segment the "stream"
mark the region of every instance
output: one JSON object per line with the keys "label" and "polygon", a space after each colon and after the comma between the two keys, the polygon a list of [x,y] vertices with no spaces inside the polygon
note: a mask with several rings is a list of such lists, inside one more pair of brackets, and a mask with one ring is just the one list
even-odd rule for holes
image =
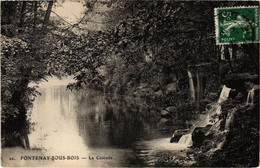
{"label": "stream", "polygon": [[[160,117],[156,111],[147,110],[140,100],[128,98],[117,99],[94,91],[85,92],[81,91],[71,91],[66,89],[67,84],[72,81],[72,78],[65,78],[61,80],[55,77],[51,77],[46,81],[40,83],[38,91],[42,94],[34,100],[30,121],[33,125],[30,131],[29,138],[31,148],[30,152],[20,152],[19,160],[19,164],[34,166],[38,165],[59,166],[107,166],[111,167],[134,166],[156,166],[164,153],[170,152],[169,157],[175,154],[178,154],[179,150],[185,149],[186,145],[175,143],[170,143],[171,131],[164,131],[158,127],[158,122]],[[41,158],[36,159],[29,156],[48,156],[51,158]],[[18,148],[13,151],[17,152]]]}

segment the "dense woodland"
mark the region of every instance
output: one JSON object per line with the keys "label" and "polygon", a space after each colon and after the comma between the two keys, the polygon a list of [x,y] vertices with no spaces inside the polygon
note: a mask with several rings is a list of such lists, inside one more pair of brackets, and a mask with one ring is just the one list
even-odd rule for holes
{"label": "dense woodland", "polygon": [[[187,128],[198,115],[204,111],[208,104],[217,101],[221,87],[225,85],[237,91],[222,107],[223,111],[220,117],[225,118],[231,109],[236,108],[237,112],[230,132],[227,136],[227,142],[225,147],[209,156],[210,145],[204,144],[189,151],[194,156],[197,166],[258,166],[259,132],[259,104],[257,96],[254,106],[249,108],[242,105],[246,100],[250,85],[259,85],[259,44],[225,45],[215,45],[214,7],[259,5],[259,2],[241,2],[229,1],[209,2],[197,1],[187,2],[166,0],[160,1],[123,1],[117,0],[107,1],[97,0],[78,2],[85,6],[85,13],[76,24],[71,24],[56,14],[53,10],[55,5],[62,5],[62,2],[44,1],[5,1],[1,2],[1,94],[2,116],[1,114],[2,140],[5,146],[15,146],[7,138],[19,132],[26,139],[30,125],[27,116],[29,116],[33,101],[39,93],[36,88],[32,88],[27,85],[31,82],[37,82],[49,76],[56,76],[60,77],[71,75],[75,76],[76,83],[70,84],[67,89],[76,90],[84,90],[93,89],[109,95],[116,95],[142,98],[145,104],[151,108],[163,110],[168,107],[174,107],[170,110],[169,117],[162,124],[176,124],[180,128]],[[100,29],[91,28],[89,24],[98,24]],[[95,21],[94,16],[101,17],[102,21]],[[174,163],[168,162],[168,166],[175,166]],[[107,9],[100,12],[99,8]],[[29,148],[29,142],[25,145]]]}

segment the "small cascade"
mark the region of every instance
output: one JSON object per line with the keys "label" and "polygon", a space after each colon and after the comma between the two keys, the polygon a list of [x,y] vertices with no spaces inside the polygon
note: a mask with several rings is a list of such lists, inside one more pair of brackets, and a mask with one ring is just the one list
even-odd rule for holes
{"label": "small cascade", "polygon": [[222,102],[226,101],[229,95],[229,93],[231,90],[231,88],[229,88],[224,85],[221,92],[218,102],[218,104],[222,103]]}
{"label": "small cascade", "polygon": [[253,88],[250,90],[249,91],[247,97],[246,105],[253,105],[254,99],[255,89]]}
{"label": "small cascade", "polygon": [[[229,88],[224,85],[222,89],[221,93],[218,100],[216,104],[212,105],[212,106],[208,111],[207,109],[208,113],[205,115],[201,115],[199,120],[193,125],[189,132],[193,132],[193,130],[197,127],[205,127],[210,124],[211,125],[219,126],[220,121],[218,118],[213,121],[211,121],[212,116],[216,114],[219,115],[222,113],[221,108],[221,103],[227,100],[228,99],[231,88]],[[192,135],[191,133],[189,134],[182,135],[178,142],[178,144],[180,144],[190,146],[193,144],[192,139]],[[228,117],[226,123],[226,129],[229,129],[229,126],[232,121],[233,117],[234,114],[232,112]]]}
{"label": "small cascade", "polygon": [[192,144],[192,134],[185,134],[187,135],[183,135],[180,139],[178,143],[179,144],[188,145],[186,146],[191,146]]}
{"label": "small cascade", "polygon": [[214,104],[211,109],[210,109],[206,115],[201,115],[199,121],[197,121],[193,127],[195,130],[195,127],[204,127],[210,124],[214,124],[213,123],[211,120],[213,115],[216,114],[220,115],[221,113],[221,106],[218,104]]}
{"label": "small cascade", "polygon": [[[206,122],[203,123],[205,123],[204,126],[208,125],[209,124],[213,124],[210,121],[212,116],[216,114],[219,115],[222,113],[221,107],[220,103],[221,103],[227,100],[229,95],[229,93],[231,90],[231,88],[229,88],[224,85],[223,87],[217,103],[213,106],[212,107],[209,111],[206,118]],[[217,122],[217,121],[218,120],[214,121]]]}
{"label": "small cascade", "polygon": [[219,104],[216,109],[216,112],[214,112],[218,115],[220,115],[222,113],[221,108],[221,106]]}
{"label": "small cascade", "polygon": [[[211,111],[208,115],[209,115],[209,120],[211,117],[212,116],[216,114],[219,115],[222,113],[221,106],[220,104],[228,99],[230,91],[231,91],[231,88],[229,88],[224,85],[223,87],[217,103],[215,106],[214,105]],[[219,120],[215,120],[215,124],[217,121]],[[207,123],[210,124],[210,122]]]}
{"label": "small cascade", "polygon": [[232,109],[232,111],[228,113],[225,124],[225,130],[229,131],[230,124],[232,123],[235,112],[235,109]]}

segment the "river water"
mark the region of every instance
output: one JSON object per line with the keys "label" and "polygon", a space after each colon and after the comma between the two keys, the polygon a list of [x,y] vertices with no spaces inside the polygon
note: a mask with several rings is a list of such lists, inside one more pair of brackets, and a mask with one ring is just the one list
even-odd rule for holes
{"label": "river water", "polygon": [[[34,102],[30,119],[32,126],[29,136],[30,145],[33,150],[40,150],[42,156],[48,156],[56,158],[50,161],[40,161],[41,165],[56,166],[107,166],[112,167],[121,166],[155,166],[162,154],[168,151],[172,154],[186,147],[182,145],[170,143],[171,132],[164,131],[157,125],[161,115],[156,111],[148,108],[139,99],[131,98],[117,98],[110,96],[106,96],[94,91],[87,92],[83,91],[72,92],[66,89],[66,85],[73,79],[69,78],[60,80],[53,77],[46,82],[40,82],[38,91],[42,94],[38,96]],[[26,163],[31,162],[29,166],[35,166],[39,161],[31,161],[27,154],[23,154],[19,159]]]}

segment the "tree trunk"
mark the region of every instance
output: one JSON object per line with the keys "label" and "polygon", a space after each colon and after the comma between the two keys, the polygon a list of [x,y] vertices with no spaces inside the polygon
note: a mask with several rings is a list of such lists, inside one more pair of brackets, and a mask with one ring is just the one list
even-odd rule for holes
{"label": "tree trunk", "polygon": [[[245,51],[249,56],[249,57],[252,62],[256,67],[258,66],[259,48],[259,44],[242,44],[243,47]],[[256,49],[255,47],[256,45]]]}
{"label": "tree trunk", "polygon": [[34,19],[33,23],[34,27],[36,27],[37,13],[37,1],[35,1],[34,4]]}
{"label": "tree trunk", "polygon": [[48,7],[45,15],[44,22],[43,24],[46,26],[48,23],[52,8],[53,4],[53,1],[49,1]]}
{"label": "tree trunk", "polygon": [[176,78],[176,91],[179,91],[180,90],[179,83],[179,76],[177,71],[175,67],[173,67],[174,69],[175,74]]}
{"label": "tree trunk", "polygon": [[24,130],[23,136],[25,143],[25,147],[26,149],[30,149],[30,145],[28,135],[26,131]]}
{"label": "tree trunk", "polygon": [[165,95],[165,91],[166,93],[165,89],[162,79],[163,73],[161,73],[163,72],[159,73],[157,83],[158,81],[158,83],[160,87],[161,92],[162,90],[163,95]]}
{"label": "tree trunk", "polygon": [[233,69],[231,61],[230,56],[229,50],[227,46],[225,46],[224,53],[226,59],[228,59],[229,67],[231,72],[233,73]]}
{"label": "tree trunk", "polygon": [[220,71],[220,67],[221,55],[221,46],[217,46],[217,72],[218,70],[217,75],[217,80],[219,84],[221,80],[220,73],[221,75]]}
{"label": "tree trunk", "polygon": [[189,84],[191,99],[194,100],[195,100],[195,92],[194,85],[191,72],[189,71],[191,70],[187,70],[189,80]]}
{"label": "tree trunk", "polygon": [[197,72],[196,76],[197,80],[197,100],[198,102],[203,99],[204,93],[204,87],[203,74],[202,74],[198,72]]}
{"label": "tree trunk", "polygon": [[232,45],[232,57],[234,60],[238,60],[237,59],[236,51],[237,47],[236,45]]}
{"label": "tree trunk", "polygon": [[24,1],[22,5],[22,7],[21,14],[19,27],[22,27],[24,22],[25,13],[26,5],[26,1]]}
{"label": "tree trunk", "polygon": [[25,149],[30,149],[30,145],[28,136],[26,128],[22,128],[19,133],[21,141]]}

